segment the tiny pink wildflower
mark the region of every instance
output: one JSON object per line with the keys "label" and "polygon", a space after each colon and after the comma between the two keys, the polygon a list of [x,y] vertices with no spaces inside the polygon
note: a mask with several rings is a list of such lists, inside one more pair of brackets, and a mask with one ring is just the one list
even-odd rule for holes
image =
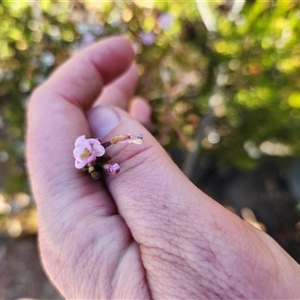
{"label": "tiny pink wildflower", "polygon": [[88,172],[94,180],[101,178],[101,171],[105,171],[107,174],[114,175],[120,173],[120,167],[119,163],[108,163],[110,157],[106,153],[105,149],[111,146],[119,143],[122,144],[126,144],[130,143],[134,144],[139,145],[143,144],[143,134],[136,135],[128,134],[118,134],[114,136],[108,141],[101,144],[99,139],[90,138],[86,139],[85,135],[78,137],[75,142],[75,149],[73,150],[73,154],[75,158],[75,167],[78,169],[82,169]]}
{"label": "tiny pink wildflower", "polygon": [[83,168],[88,164],[92,164],[96,159],[96,157],[100,157],[104,155],[105,154],[105,150],[103,146],[101,144],[99,140],[91,138],[90,139],[86,139],[84,134],[76,139],[75,145],[75,149],[73,150],[73,154],[75,158],[75,166],[78,170]]}

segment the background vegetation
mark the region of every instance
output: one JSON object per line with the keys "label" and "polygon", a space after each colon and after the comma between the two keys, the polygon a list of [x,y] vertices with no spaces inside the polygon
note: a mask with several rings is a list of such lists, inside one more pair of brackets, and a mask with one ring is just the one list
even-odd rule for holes
{"label": "background vegetation", "polygon": [[[299,204],[300,194],[300,168],[298,160],[300,149],[299,131],[300,127],[300,7],[297,1],[221,1],[120,1],[19,1],[1,0],[0,5],[0,222],[1,235],[17,236],[36,233],[36,221],[34,201],[30,195],[24,160],[24,140],[26,104],[31,91],[44,80],[58,66],[75,52],[100,38],[120,33],[131,41],[136,53],[141,80],[137,92],[149,100],[153,110],[153,132],[162,145],[169,151],[185,173],[199,186],[211,194],[219,201],[256,226],[272,235],[300,262],[300,222]],[[241,200],[234,203],[223,197],[224,186],[230,186],[239,185],[238,196]],[[247,203],[245,194],[252,186],[267,194],[264,206],[256,194]],[[258,179],[257,184],[243,185],[245,181],[238,181],[239,176]],[[280,223],[274,221],[278,216]]]}

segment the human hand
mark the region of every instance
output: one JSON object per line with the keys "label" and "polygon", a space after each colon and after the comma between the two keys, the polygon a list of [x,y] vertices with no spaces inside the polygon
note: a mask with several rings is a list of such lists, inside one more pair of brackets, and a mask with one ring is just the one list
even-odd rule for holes
{"label": "human hand", "polygon": [[[37,203],[39,222],[39,242],[42,260],[49,277],[66,298],[81,299],[197,299],[300,299],[300,269],[297,263],[269,237],[224,208],[199,190],[186,178],[148,131],[125,111],[135,89],[137,76],[130,44],[122,38],[110,38],[93,45],[77,55],[57,70],[48,81],[35,91],[30,101],[28,114],[27,157],[33,192]],[[94,181],[85,173],[75,169],[72,152],[76,138],[81,135],[98,137],[104,141],[110,139],[115,133],[144,133],[144,144],[140,146],[118,145],[107,150],[111,157],[121,163],[121,171],[118,175],[105,177],[105,182]],[[135,118],[142,122],[147,122],[149,110],[142,100],[130,109]],[[101,89],[109,83],[104,92],[101,96]],[[124,71],[122,77],[114,82]]]}

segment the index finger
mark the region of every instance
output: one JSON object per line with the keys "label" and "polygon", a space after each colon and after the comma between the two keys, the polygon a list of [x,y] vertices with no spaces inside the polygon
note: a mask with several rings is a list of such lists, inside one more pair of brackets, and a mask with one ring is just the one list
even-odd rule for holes
{"label": "index finger", "polygon": [[118,37],[103,40],[81,52],[61,66],[42,86],[35,91],[29,103],[27,139],[27,158],[33,190],[39,193],[37,198],[50,197],[66,190],[73,191],[80,175],[74,168],[74,160],[72,153],[74,142],[77,137],[84,134],[91,135],[85,115],[86,110],[90,108],[105,84],[113,80],[123,73],[131,65],[134,55],[130,43],[125,39]]}

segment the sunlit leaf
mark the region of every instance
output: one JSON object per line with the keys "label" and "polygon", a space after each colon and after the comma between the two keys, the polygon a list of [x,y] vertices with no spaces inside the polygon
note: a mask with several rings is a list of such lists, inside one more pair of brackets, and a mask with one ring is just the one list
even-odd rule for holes
{"label": "sunlit leaf", "polygon": [[300,108],[300,94],[299,92],[295,92],[291,94],[288,98],[288,102],[291,107],[296,108]]}

